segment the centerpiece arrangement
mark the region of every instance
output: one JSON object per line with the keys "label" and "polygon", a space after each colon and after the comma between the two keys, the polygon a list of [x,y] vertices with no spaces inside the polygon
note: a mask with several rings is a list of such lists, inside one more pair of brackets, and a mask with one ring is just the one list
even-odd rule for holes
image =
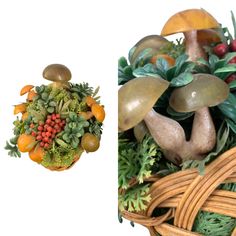
{"label": "centerpiece arrangement", "polygon": [[104,108],[100,103],[98,94],[99,87],[95,90],[86,83],[77,84],[69,82],[72,76],[70,71],[66,66],[59,64],[51,64],[44,69],[43,73],[43,77],[51,82],[50,84],[38,86],[28,85],[24,86],[20,91],[20,96],[26,96],[26,101],[20,104],[14,106],[14,115],[23,114],[14,121],[14,136],[7,144],[5,149],[9,150],[9,156],[21,157],[21,152],[28,152],[30,159],[51,170],[55,170],[59,171],[68,169],[79,159],[83,151],[90,152],[94,152],[99,148],[102,131],[102,127],[105,116]]}
{"label": "centerpiece arrangement", "polygon": [[[203,9],[189,9],[177,13],[170,17],[164,26],[160,35],[154,35],[146,36],[133,46],[129,53],[128,60],[124,57],[119,59],[118,75],[120,88],[118,93],[119,133],[119,216],[121,223],[124,218],[147,227],[151,236],[162,235],[166,236],[173,235],[194,235],[221,236],[236,235],[236,103],[236,23],[232,11],[231,15],[235,34],[231,35],[227,27],[222,27],[213,16]],[[184,37],[172,42],[167,40],[166,36],[176,33],[183,33]]]}

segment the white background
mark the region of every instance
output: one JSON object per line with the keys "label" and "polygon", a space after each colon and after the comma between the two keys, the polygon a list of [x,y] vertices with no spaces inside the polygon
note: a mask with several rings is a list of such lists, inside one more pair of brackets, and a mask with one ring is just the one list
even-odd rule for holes
{"label": "white background", "polygon": [[[70,236],[80,235],[84,236],[103,235],[145,236],[149,234],[143,227],[136,225],[133,229],[126,220],[121,226],[117,219],[117,136],[116,132],[117,122],[117,61],[118,57],[127,55],[130,48],[141,38],[150,34],[159,34],[165,22],[170,16],[178,11],[190,8],[204,8],[223,24],[231,27],[230,10],[234,8],[232,1],[217,1],[169,0],[124,1],[94,0],[82,1],[62,0],[20,1],[14,0],[4,1],[0,0],[0,76],[1,84],[0,107],[0,236],[39,236],[43,235]],[[107,115],[104,125],[101,147],[96,153],[82,155],[81,159],[71,170],[57,173],[47,170],[31,161],[25,153],[20,160],[9,157],[4,149],[5,141],[12,136],[13,105],[25,101],[19,95],[20,88],[27,84],[39,85],[47,82],[40,76],[44,67],[52,63],[62,63],[69,67],[72,72],[72,82],[80,82],[85,81],[95,87],[100,85],[101,102],[105,105]]]}

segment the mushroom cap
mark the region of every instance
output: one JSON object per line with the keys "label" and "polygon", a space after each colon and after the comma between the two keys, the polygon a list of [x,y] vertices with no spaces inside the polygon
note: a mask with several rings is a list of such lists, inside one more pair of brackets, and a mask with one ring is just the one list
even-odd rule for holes
{"label": "mushroom cap", "polygon": [[202,30],[199,30],[197,33],[197,41],[202,45],[208,45],[212,43],[217,43],[221,42],[221,38],[219,32],[215,31],[217,30],[211,29],[206,29]]}
{"label": "mushroom cap", "polygon": [[161,35],[165,36],[177,33],[189,31],[194,30],[199,30],[213,28],[219,28],[220,26],[216,20],[213,16],[203,9],[189,9],[177,13],[170,17],[168,21],[165,24],[161,32]]}
{"label": "mushroom cap", "polygon": [[193,76],[194,78],[192,82],[185,86],[175,89],[172,93],[169,102],[170,106],[177,112],[192,112],[204,107],[210,107],[215,106],[221,103],[226,100],[229,94],[229,86],[222,80],[215,76],[208,74],[194,74]]}
{"label": "mushroom cap", "polygon": [[131,64],[132,64],[140,53],[144,50],[148,48],[150,48],[152,49],[150,53],[150,55],[154,55],[155,54],[159,51],[161,47],[168,43],[169,41],[163,37],[159,35],[150,35],[143,38],[134,45],[135,49],[132,55],[130,60]]}
{"label": "mushroom cap", "polygon": [[65,82],[70,80],[72,75],[71,74],[70,70],[65,66],[61,64],[50,64],[52,65],[48,65],[43,71],[43,77],[48,80],[55,82]]}
{"label": "mushroom cap", "polygon": [[169,86],[169,82],[165,80],[160,78],[148,77],[144,77],[140,78],[137,78],[130,81],[125,84],[119,89],[118,94],[118,121],[119,131],[124,131],[129,129],[133,127],[143,120],[145,116],[152,108],[157,100]]}

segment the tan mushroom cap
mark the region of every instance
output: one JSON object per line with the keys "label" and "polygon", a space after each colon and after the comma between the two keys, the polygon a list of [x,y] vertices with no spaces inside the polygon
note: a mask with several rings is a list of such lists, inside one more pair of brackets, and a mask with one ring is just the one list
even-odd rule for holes
{"label": "tan mushroom cap", "polygon": [[133,53],[131,57],[131,63],[133,63],[139,54],[144,50],[148,48],[150,48],[151,49],[150,54],[153,55],[157,53],[161,48],[162,47],[168,43],[169,43],[169,41],[163,37],[159,35],[150,35],[143,38],[139,41],[136,43],[134,47],[136,48]]}
{"label": "tan mushroom cap", "polygon": [[165,36],[177,33],[189,31],[194,30],[199,30],[213,28],[219,28],[220,26],[216,20],[213,16],[203,9],[189,9],[177,13],[170,17],[169,19],[164,26],[161,32],[161,35]]}
{"label": "tan mushroom cap", "polygon": [[169,86],[169,82],[165,80],[160,78],[148,77],[143,77],[141,78],[137,78],[132,80],[128,82],[119,89],[118,94],[118,121],[119,131],[124,131],[129,129],[133,127],[143,120],[145,116],[152,108],[157,100],[164,92]]}
{"label": "tan mushroom cap", "polygon": [[226,100],[229,94],[229,86],[222,80],[215,76],[208,74],[195,74],[192,82],[185,86],[175,89],[172,93],[169,102],[170,106],[177,112],[189,112],[196,111],[201,108],[206,107],[210,107],[215,106],[221,103]]}
{"label": "tan mushroom cap", "polygon": [[66,82],[70,80],[72,75],[71,74],[70,70],[65,66],[61,64],[51,64],[46,67],[43,72],[43,77],[48,80],[55,82]]}

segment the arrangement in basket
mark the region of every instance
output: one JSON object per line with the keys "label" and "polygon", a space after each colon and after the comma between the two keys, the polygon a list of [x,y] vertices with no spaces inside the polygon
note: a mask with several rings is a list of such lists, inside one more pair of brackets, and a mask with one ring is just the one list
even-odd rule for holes
{"label": "arrangement in basket", "polygon": [[58,171],[65,170],[72,166],[80,157],[83,151],[90,152],[94,152],[99,148],[102,131],[102,127],[105,116],[104,107],[100,104],[98,95],[99,88],[94,90],[88,83],[77,84],[69,82],[71,78],[71,72],[66,66],[59,64],[51,64],[44,69],[43,76],[46,80],[53,82],[51,84],[38,86],[27,85],[22,88],[20,92],[20,96],[26,95],[26,101],[20,104],[14,106],[14,115],[23,114],[14,121],[14,136],[7,144],[5,149],[9,150],[9,156],[21,157],[21,152],[28,152],[30,159],[49,169]]}
{"label": "arrangement in basket", "polygon": [[[160,35],[151,35],[143,38],[130,50],[128,60],[123,57],[119,59],[118,75],[120,88],[118,93],[119,131],[119,218],[121,222],[124,218],[147,227],[151,235],[177,236],[192,235],[223,236],[236,235],[236,103],[236,23],[232,11],[231,15],[235,34],[231,35],[227,27],[222,27],[212,15],[203,9],[189,9],[177,13],[169,18],[162,30]],[[183,38],[179,38],[174,42],[168,41],[166,36],[183,32]]]}

